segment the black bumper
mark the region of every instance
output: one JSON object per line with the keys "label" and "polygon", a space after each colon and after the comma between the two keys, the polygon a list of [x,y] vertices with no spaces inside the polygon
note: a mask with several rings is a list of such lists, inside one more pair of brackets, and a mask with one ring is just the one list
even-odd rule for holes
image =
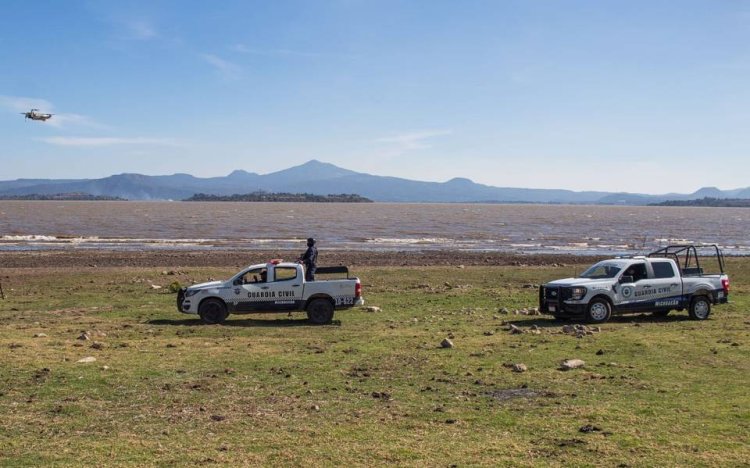
{"label": "black bumper", "polygon": [[[545,288],[545,286],[540,286],[539,291],[539,312],[559,317],[574,318],[583,318],[586,310],[586,304],[572,304],[566,303],[563,298],[563,289],[558,287],[556,288]],[[558,298],[553,300],[553,297]]]}

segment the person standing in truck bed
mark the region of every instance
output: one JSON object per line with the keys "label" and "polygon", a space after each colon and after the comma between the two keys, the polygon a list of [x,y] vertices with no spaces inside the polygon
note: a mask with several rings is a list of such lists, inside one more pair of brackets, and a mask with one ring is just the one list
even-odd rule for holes
{"label": "person standing in truck bed", "polygon": [[305,268],[305,281],[314,281],[317,261],[318,252],[315,246],[316,242],[314,238],[307,238],[307,244],[308,248],[307,249],[298,260],[299,262],[304,264]]}

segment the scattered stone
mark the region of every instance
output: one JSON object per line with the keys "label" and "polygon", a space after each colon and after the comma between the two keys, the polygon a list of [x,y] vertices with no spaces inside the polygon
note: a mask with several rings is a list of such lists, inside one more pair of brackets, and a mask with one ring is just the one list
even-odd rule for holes
{"label": "scattered stone", "polygon": [[376,306],[369,306],[364,309],[368,312],[373,312],[371,313],[381,312],[381,308]]}
{"label": "scattered stone", "polygon": [[576,329],[574,325],[564,325],[562,328],[562,332],[565,334],[571,334],[576,332]]}
{"label": "scattered stone", "polygon": [[374,398],[383,400],[384,401],[391,401],[392,399],[390,394],[386,392],[380,392],[374,391],[376,392],[372,392],[371,396]]}
{"label": "scattered stone", "polygon": [[440,346],[443,348],[453,348],[454,346],[454,344],[450,339],[446,338],[440,343]]}
{"label": "scattered stone", "polygon": [[526,365],[522,363],[516,363],[518,364],[513,364],[512,370],[519,373],[526,372],[528,369]]}
{"label": "scattered stone", "polygon": [[79,340],[84,340],[82,341],[88,340],[90,339],[89,335],[87,332],[83,332],[76,338]]}
{"label": "scattered stone", "polygon": [[508,325],[508,330],[509,330],[511,334],[521,334],[524,332],[520,328],[515,325],[511,324]]}
{"label": "scattered stone", "polygon": [[318,405],[314,405],[310,408],[314,411],[318,412],[320,411],[320,407]]}
{"label": "scattered stone", "polygon": [[94,349],[100,350],[103,349],[104,345],[103,343],[96,341],[94,341],[91,345],[90,347]]}
{"label": "scattered stone", "polygon": [[578,359],[569,359],[564,361],[563,361],[560,366],[561,371],[562,370],[569,370],[583,367],[586,363],[582,360]]}
{"label": "scattered stone", "polygon": [[507,308],[503,307],[498,310],[498,313],[507,315],[508,313],[509,315],[509,310]]}
{"label": "scattered stone", "polygon": [[458,265],[458,267],[456,268],[463,269],[466,267],[464,265]]}
{"label": "scattered stone", "polygon": [[491,331],[485,331],[484,334],[483,332],[484,336],[491,336],[495,334],[495,332],[490,330]]}
{"label": "scattered stone", "polygon": [[154,290],[157,290],[162,289],[162,286],[157,285],[153,284],[151,284],[151,288]]}
{"label": "scattered stone", "polygon": [[579,428],[579,432],[586,433],[596,432],[600,432],[602,430],[598,427],[590,424],[588,424]]}
{"label": "scattered stone", "polygon": [[105,370],[109,370],[110,368],[111,367],[107,365],[105,365],[100,369]]}
{"label": "scattered stone", "polygon": [[600,349],[596,352],[596,355],[603,355],[605,354],[604,350]]}
{"label": "scattered stone", "polygon": [[78,360],[77,363],[88,363],[95,362],[97,359],[95,357],[91,356],[87,357],[85,357],[81,359]]}
{"label": "scattered stone", "polygon": [[226,420],[226,416],[220,415],[212,415],[211,418],[211,420],[219,422],[222,421]]}
{"label": "scattered stone", "polygon": [[524,284],[523,287],[525,289],[529,289],[538,288],[538,286],[534,284],[530,284],[530,283],[528,284]]}
{"label": "scattered stone", "polygon": [[44,338],[48,336],[44,333],[37,333],[32,336],[35,338]]}

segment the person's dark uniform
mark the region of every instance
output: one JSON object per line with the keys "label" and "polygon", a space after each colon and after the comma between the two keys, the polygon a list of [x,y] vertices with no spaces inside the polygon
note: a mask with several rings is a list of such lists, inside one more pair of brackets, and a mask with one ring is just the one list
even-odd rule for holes
{"label": "person's dark uniform", "polygon": [[300,257],[299,261],[304,264],[305,268],[305,281],[315,281],[315,275],[318,252],[315,246],[316,241],[312,238],[307,238],[307,245],[308,247],[304,254]]}

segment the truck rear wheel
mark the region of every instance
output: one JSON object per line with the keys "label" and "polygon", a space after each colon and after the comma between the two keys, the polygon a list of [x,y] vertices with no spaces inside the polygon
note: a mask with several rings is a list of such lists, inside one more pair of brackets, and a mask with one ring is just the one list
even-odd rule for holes
{"label": "truck rear wheel", "polygon": [[688,312],[689,312],[689,317],[694,320],[706,320],[709,316],[711,312],[711,304],[709,300],[706,296],[698,296],[693,298],[690,304]]}
{"label": "truck rear wheel", "polygon": [[332,303],[325,299],[313,299],[308,305],[306,309],[309,321],[314,324],[319,325],[328,324],[332,321],[334,313],[334,307]]}
{"label": "truck rear wheel", "polygon": [[220,324],[224,322],[229,314],[225,303],[218,299],[212,297],[201,302],[199,309],[199,315],[204,323],[209,324]]}
{"label": "truck rear wheel", "polygon": [[612,310],[610,303],[606,299],[600,298],[594,298],[589,303],[586,309],[585,318],[588,323],[603,323],[609,320],[611,316]]}

